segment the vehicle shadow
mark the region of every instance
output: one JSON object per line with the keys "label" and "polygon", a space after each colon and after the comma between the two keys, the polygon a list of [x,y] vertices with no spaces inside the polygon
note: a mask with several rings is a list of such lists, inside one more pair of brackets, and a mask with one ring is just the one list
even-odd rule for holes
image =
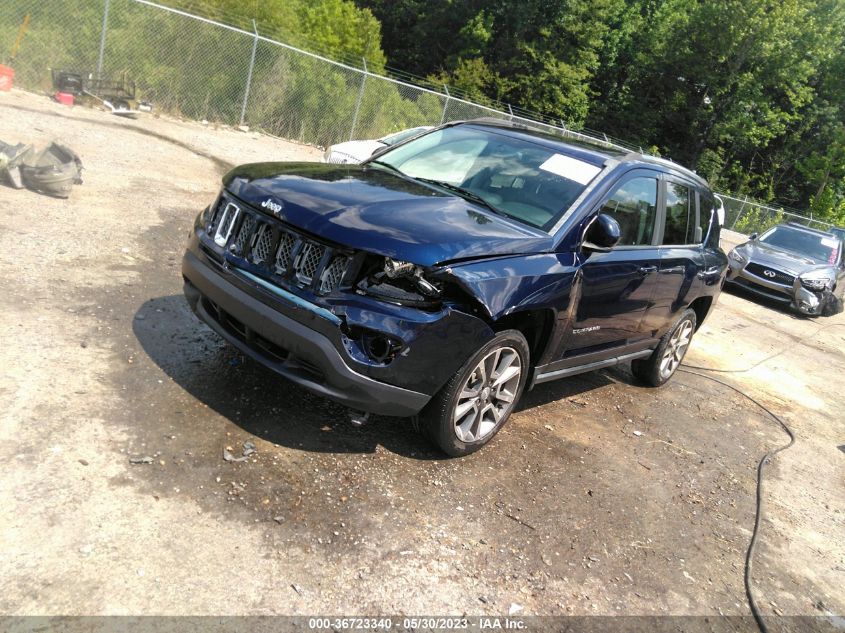
{"label": "vehicle shadow", "polygon": [[[196,408],[196,420],[186,419],[185,423],[201,426],[207,422],[207,407],[251,434],[279,445],[310,452],[373,453],[379,445],[396,454],[422,460],[443,459],[443,455],[415,431],[411,419],[375,416],[362,428],[353,427],[348,421],[348,409],[300,388],[242,354],[226,343],[194,316],[181,294],[148,299],[135,313],[132,326],[133,333],[150,360],[181,388],[206,407]],[[613,381],[596,372],[539,386],[524,395],[518,411],[529,409],[605,386]],[[156,399],[155,392],[145,394],[146,388],[140,381],[134,388],[136,397]]]}
{"label": "vehicle shadow", "polygon": [[[580,374],[558,380],[537,385],[530,391],[525,392],[516,410],[522,411],[546,405],[560,400],[569,399],[576,405],[587,406],[576,397],[587,392],[607,386],[615,382],[632,383],[634,378],[614,368]],[[616,381],[610,377],[611,370]]]}

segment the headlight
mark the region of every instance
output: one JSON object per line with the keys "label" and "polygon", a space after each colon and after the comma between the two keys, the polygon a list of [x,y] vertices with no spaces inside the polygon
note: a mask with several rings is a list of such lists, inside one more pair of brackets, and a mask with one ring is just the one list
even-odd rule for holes
{"label": "headlight", "polygon": [[747,258],[739,253],[735,248],[729,252],[729,258],[738,263],[743,264],[747,262]]}
{"label": "headlight", "polygon": [[392,279],[400,277],[410,276],[417,272],[417,266],[411,263],[395,260],[390,258],[386,258],[384,264],[384,271],[387,276]]}
{"label": "headlight", "polygon": [[393,258],[385,258],[384,267],[384,273],[390,279],[406,278],[412,281],[418,290],[424,295],[431,297],[435,297],[439,295],[439,291],[437,287],[424,278],[424,272],[422,268],[412,263],[391,259]]}
{"label": "headlight", "polygon": [[211,203],[203,212],[201,218],[203,225],[207,226],[209,222],[210,222],[219,203],[222,195],[222,188],[216,195]]}
{"label": "headlight", "polygon": [[817,271],[804,274],[799,276],[802,285],[811,290],[818,291],[828,290],[832,288],[834,281],[832,276],[825,271]]}

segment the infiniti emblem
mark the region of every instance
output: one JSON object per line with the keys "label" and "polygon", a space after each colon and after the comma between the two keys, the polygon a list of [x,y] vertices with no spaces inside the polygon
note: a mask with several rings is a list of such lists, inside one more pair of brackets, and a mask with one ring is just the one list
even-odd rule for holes
{"label": "infiniti emblem", "polygon": [[283,208],[283,206],[281,203],[277,203],[268,198],[263,202],[261,203],[261,207],[269,210],[275,215],[280,215]]}
{"label": "infiniti emblem", "polygon": [[776,272],[775,272],[771,270],[764,270],[764,275],[766,275],[768,277],[772,278],[776,277]]}

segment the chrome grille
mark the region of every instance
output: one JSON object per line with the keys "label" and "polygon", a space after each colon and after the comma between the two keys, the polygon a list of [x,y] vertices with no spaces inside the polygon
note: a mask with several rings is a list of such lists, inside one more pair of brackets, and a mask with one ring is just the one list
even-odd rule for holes
{"label": "chrome grille", "polygon": [[252,216],[246,215],[243,220],[233,244],[235,248],[234,252],[238,254],[244,254],[244,247],[254,228],[256,223]]}
{"label": "chrome grille", "polygon": [[306,242],[303,247],[294,265],[297,279],[300,283],[307,285],[310,284],[318,268],[325,249],[322,245],[312,242]]}
{"label": "chrome grille", "polygon": [[273,238],[272,229],[268,224],[263,224],[259,229],[254,240],[254,244],[251,250],[251,257],[254,264],[261,264],[266,262],[270,259]]}
{"label": "chrome grille", "polygon": [[237,218],[240,212],[239,207],[232,203],[228,203],[223,210],[220,218],[218,222],[214,237],[215,243],[219,246],[225,246],[228,241]]}
{"label": "chrome grille", "polygon": [[341,281],[349,263],[349,258],[345,256],[336,256],[324,270],[320,276],[320,281],[319,292],[327,294],[335,290],[339,285]]}
{"label": "chrome grille", "polygon": [[264,269],[265,275],[276,276],[279,284],[294,284],[320,294],[329,294],[339,287],[352,260],[350,254],[337,252],[331,247],[309,239],[261,213],[257,213],[251,209],[242,209],[237,205],[224,199],[213,211],[207,227],[207,233],[219,247],[227,247],[229,257],[242,258],[251,265]]}
{"label": "chrome grille", "polygon": [[289,271],[291,265],[293,254],[297,239],[292,233],[284,233],[281,239],[276,255],[274,270],[276,273],[282,275]]}

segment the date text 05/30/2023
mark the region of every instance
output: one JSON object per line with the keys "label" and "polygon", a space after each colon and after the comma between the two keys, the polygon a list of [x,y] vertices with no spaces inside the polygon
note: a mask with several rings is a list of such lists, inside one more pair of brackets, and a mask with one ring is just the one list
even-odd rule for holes
{"label": "date text 05/30/2023", "polygon": [[440,630],[507,630],[518,631],[526,629],[526,624],[522,619],[507,617],[480,617],[474,618],[458,617],[454,618],[416,617],[405,617],[398,621],[388,617],[373,618],[365,617],[333,618],[320,617],[308,619],[309,629],[317,631],[322,630],[330,630],[335,631],[352,630],[387,631],[394,629],[411,631],[423,629]]}

